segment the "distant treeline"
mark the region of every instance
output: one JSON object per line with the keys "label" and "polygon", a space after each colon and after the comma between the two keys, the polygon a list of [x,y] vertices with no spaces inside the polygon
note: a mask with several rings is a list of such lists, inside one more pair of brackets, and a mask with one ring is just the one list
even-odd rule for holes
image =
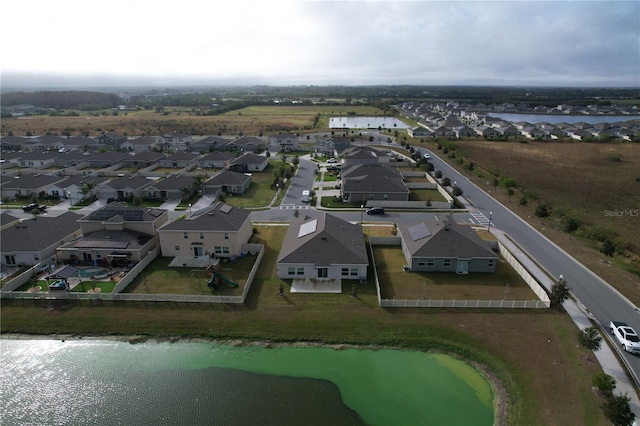
{"label": "distant treeline", "polygon": [[3,93],[1,101],[1,105],[6,107],[25,104],[32,105],[38,108],[74,109],[90,111],[112,108],[114,108],[123,103],[122,99],[117,94],[91,91],[37,91],[35,92],[23,92]]}

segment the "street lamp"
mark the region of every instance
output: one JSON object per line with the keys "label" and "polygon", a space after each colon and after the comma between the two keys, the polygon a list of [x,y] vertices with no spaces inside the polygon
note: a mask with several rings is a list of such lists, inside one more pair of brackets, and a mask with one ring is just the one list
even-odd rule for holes
{"label": "street lamp", "polygon": [[490,233],[491,224],[492,216],[492,212],[489,213],[489,217],[488,232]]}
{"label": "street lamp", "polygon": [[361,204],[361,226],[363,223],[363,218],[364,206],[365,205]]}
{"label": "street lamp", "polygon": [[189,208],[189,215],[190,217],[192,213],[191,206],[192,208],[192,204],[190,202],[188,206]]}
{"label": "street lamp", "polygon": [[73,202],[71,196],[71,192],[69,191],[68,190],[67,194],[70,201],[70,205],[71,207],[73,206]]}

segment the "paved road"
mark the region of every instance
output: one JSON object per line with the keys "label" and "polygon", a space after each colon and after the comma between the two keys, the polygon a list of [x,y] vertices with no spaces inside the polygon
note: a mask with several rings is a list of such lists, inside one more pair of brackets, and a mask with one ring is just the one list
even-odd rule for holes
{"label": "paved road", "polygon": [[[484,222],[488,225],[488,218],[491,217],[492,226],[496,226],[508,234],[543,266],[554,278],[563,275],[576,298],[581,302],[606,330],[610,321],[615,320],[626,322],[636,329],[640,331],[640,311],[626,298],[598,277],[492,197],[431,152],[421,148],[421,153],[430,152],[435,170],[441,170],[444,177],[448,177],[462,189],[464,197],[472,203],[477,210],[475,214],[481,223],[484,216]],[[621,353],[637,377],[640,377],[640,357],[626,353]]]}

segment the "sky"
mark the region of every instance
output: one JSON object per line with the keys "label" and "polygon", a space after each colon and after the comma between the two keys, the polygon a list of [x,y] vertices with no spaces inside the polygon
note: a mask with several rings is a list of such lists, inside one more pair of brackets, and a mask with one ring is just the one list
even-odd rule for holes
{"label": "sky", "polygon": [[640,87],[640,1],[391,1],[183,0],[28,0],[1,2],[3,42],[0,47],[0,65],[3,86],[36,85],[116,86],[121,85],[370,85],[455,85]]}

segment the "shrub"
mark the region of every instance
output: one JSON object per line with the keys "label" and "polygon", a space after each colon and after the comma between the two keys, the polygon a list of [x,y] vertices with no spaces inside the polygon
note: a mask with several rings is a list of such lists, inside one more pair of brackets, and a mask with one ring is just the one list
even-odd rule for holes
{"label": "shrub", "polygon": [[612,396],[612,393],[616,386],[616,382],[614,378],[607,374],[602,372],[593,377],[592,383],[595,388],[597,388],[600,393],[604,396],[608,397]]}
{"label": "shrub", "polygon": [[578,230],[580,226],[580,222],[575,218],[570,216],[566,216],[564,220],[564,231],[568,233],[570,233],[574,232]]}
{"label": "shrub", "polygon": [[551,210],[549,206],[545,204],[540,204],[542,205],[538,205],[535,211],[535,216],[543,218],[548,217],[550,214]]}
{"label": "shrub", "polygon": [[525,196],[521,197],[519,201],[519,205],[524,206],[526,206],[528,204],[528,200]]}

